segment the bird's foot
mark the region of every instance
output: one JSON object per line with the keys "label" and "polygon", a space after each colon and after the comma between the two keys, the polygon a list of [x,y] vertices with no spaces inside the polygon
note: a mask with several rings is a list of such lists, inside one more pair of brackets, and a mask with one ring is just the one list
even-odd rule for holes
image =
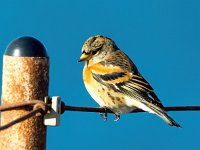
{"label": "bird's foot", "polygon": [[120,118],[120,114],[114,114],[115,116],[115,120],[113,121],[117,122]]}
{"label": "bird's foot", "polygon": [[108,117],[108,115],[106,107],[100,107],[102,108],[106,111],[103,113],[101,112],[99,113],[102,118],[104,118],[104,122],[107,121]]}

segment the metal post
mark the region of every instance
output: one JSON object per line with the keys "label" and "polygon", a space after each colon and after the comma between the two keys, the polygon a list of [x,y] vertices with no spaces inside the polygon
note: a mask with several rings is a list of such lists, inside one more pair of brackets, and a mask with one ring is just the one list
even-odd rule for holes
{"label": "metal post", "polygon": [[[3,69],[2,92],[2,104],[7,104],[33,100],[36,99],[43,100],[48,94],[49,68],[49,60],[45,49],[43,45],[37,40],[31,37],[22,37],[13,41],[8,47],[4,55],[3,60]],[[43,124],[43,116],[34,116],[9,128],[5,130],[0,132],[0,149],[3,150],[13,149],[14,150],[46,150],[46,128]],[[1,126],[17,118],[26,114],[31,110],[27,108],[23,110],[15,110],[3,112],[1,115]]]}

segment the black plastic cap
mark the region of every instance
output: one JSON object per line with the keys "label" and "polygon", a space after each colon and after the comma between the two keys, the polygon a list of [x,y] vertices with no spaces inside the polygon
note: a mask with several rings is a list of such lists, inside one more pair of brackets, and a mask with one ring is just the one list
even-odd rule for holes
{"label": "black plastic cap", "polygon": [[46,50],[42,43],[36,39],[32,37],[27,37],[21,37],[11,42],[7,48],[5,52],[5,55],[11,56],[24,57],[48,57]]}

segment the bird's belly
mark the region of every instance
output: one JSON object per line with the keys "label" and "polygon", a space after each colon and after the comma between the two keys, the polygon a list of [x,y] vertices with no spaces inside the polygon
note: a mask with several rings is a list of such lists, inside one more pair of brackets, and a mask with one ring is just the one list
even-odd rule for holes
{"label": "bird's belly", "polygon": [[127,101],[122,93],[116,92],[111,89],[109,89],[105,86],[101,84],[95,83],[96,84],[92,84],[93,86],[90,84],[85,83],[85,86],[87,90],[91,96],[100,106],[101,107],[105,107],[109,109],[115,113],[116,114],[128,113],[129,112],[135,109],[136,109],[136,107],[132,105],[129,104],[131,103],[127,103]]}
{"label": "bird's belly", "polygon": [[99,86],[98,88],[98,89],[97,89],[86,83],[85,82],[85,86],[87,90],[90,95],[100,106],[100,107],[104,107],[105,105],[105,104],[98,92]]}

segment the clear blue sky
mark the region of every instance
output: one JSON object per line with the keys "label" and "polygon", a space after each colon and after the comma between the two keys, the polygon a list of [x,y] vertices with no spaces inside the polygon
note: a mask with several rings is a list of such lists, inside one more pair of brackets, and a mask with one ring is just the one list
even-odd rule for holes
{"label": "clear blue sky", "polygon": [[[82,69],[84,64],[77,61],[81,53],[81,49],[82,45],[88,37],[98,34],[102,34],[111,38],[115,41],[119,48],[129,55],[138,67],[143,76],[149,81],[154,88],[157,94],[165,106],[184,105],[200,105],[200,68],[200,4],[199,0],[128,0],[119,1],[115,0],[60,0],[56,1],[50,0],[36,0],[32,1],[22,0],[9,0],[0,2],[0,55],[2,56],[8,44],[15,38],[27,35],[35,37],[39,40],[46,46],[50,59],[50,85],[49,96],[59,95],[66,104],[80,106],[98,106],[92,99],[87,92],[82,81]],[[47,150],[59,149],[88,150],[98,150],[107,149],[124,150],[137,149],[144,150],[148,149],[161,150],[178,150],[199,149],[200,129],[200,112],[170,112],[169,114],[184,127],[181,129],[169,126],[158,117],[147,113],[130,114],[122,115],[118,122],[113,121],[114,117],[110,114],[108,122],[103,122],[103,120],[98,114],[92,113],[66,112],[61,119],[61,125],[58,127],[49,127],[47,135]],[[2,59],[0,59],[0,66],[2,66]]]}

